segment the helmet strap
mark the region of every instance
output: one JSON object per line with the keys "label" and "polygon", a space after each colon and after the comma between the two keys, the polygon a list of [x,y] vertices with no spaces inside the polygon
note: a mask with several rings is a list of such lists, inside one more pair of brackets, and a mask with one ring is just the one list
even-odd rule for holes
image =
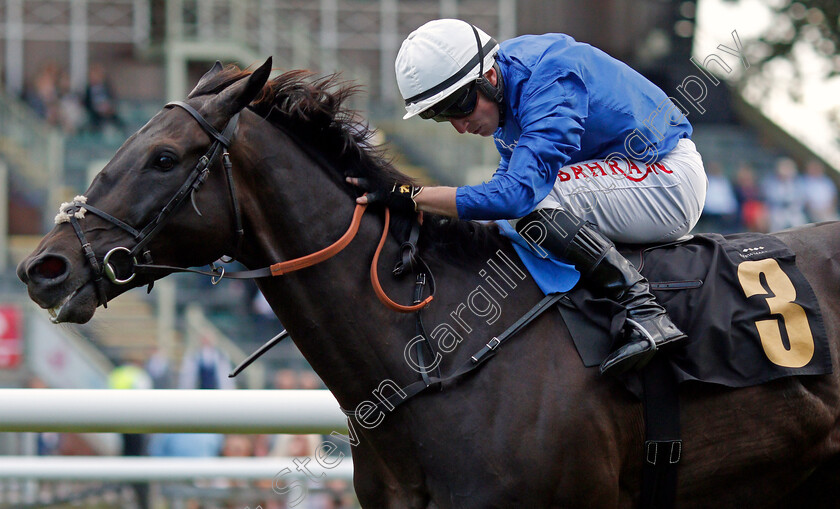
{"label": "helmet strap", "polygon": [[503,100],[503,79],[498,65],[495,61],[492,67],[496,70],[497,80],[497,84],[495,87],[484,75],[483,67],[484,57],[484,53],[478,32],[475,26],[470,24],[474,34],[479,54],[479,74],[475,81],[479,91],[488,98],[499,105],[500,117],[499,126],[504,125],[504,109],[501,105]]}
{"label": "helmet strap", "polygon": [[[490,83],[484,75],[483,67],[484,57],[484,52],[477,29],[474,25],[470,24],[470,26],[473,31],[475,37],[478,50],[479,60],[479,73],[475,81],[476,84],[481,92],[486,96],[495,102],[500,103],[502,99],[501,90]],[[498,67],[494,62],[494,67],[497,71],[497,75],[500,77],[500,73],[498,71]]]}
{"label": "helmet strap", "polygon": [[489,99],[497,103],[501,103],[503,99],[503,79],[498,64],[494,63],[493,67],[496,71],[497,83],[495,86],[482,74],[480,77],[476,78],[476,84],[480,91]]}

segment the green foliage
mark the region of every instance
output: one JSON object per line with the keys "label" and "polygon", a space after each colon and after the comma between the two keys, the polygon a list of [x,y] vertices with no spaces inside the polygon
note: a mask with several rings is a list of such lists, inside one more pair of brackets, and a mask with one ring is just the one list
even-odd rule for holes
{"label": "green foliage", "polygon": [[[813,80],[818,79],[825,80],[840,77],[840,0],[764,0],[774,13],[774,20],[761,36],[755,40],[744,42],[750,58],[751,67],[743,78],[742,85],[753,78],[759,78],[751,82],[767,90],[775,80],[759,77],[771,66],[783,64],[788,72],[786,78],[787,92],[793,100],[800,101],[802,97],[802,84],[804,79]],[[829,119],[840,133],[840,110],[834,109],[829,114]],[[812,61],[814,53],[823,61],[816,75]]]}
{"label": "green foliage", "polygon": [[825,78],[840,76],[840,57],[837,52],[840,47],[840,3],[836,0],[764,0],[774,13],[775,19],[768,29],[755,41],[751,41],[752,53],[758,58],[750,61],[755,63],[757,72],[773,61],[784,59],[791,63],[797,78],[801,78],[802,74],[801,52],[795,50],[801,47],[807,47],[826,60]]}

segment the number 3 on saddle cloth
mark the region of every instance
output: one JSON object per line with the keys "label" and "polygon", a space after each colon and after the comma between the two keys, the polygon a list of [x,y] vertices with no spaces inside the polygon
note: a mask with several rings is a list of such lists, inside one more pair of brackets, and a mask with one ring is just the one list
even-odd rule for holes
{"label": "number 3 on saddle cloth", "polygon": [[[732,235],[699,234],[685,241],[623,252],[648,280],[658,301],[667,309],[673,320],[688,336],[688,340],[657,355],[667,355],[677,381],[697,380],[732,387],[747,387],[785,376],[829,374],[832,369],[827,337],[818,302],[810,285],[795,265],[795,254],[779,239],[765,234],[745,233]],[[596,298],[579,285],[558,305],[585,366],[596,366],[619,344],[613,344],[624,320],[624,310],[612,301]],[[523,247],[524,240],[512,238],[520,256],[544,292],[559,291],[548,286],[552,271],[563,281],[569,281],[571,267],[538,258]],[[638,396],[641,388],[637,377],[631,375],[623,378],[628,388]],[[509,238],[516,234],[500,222],[501,231]]]}

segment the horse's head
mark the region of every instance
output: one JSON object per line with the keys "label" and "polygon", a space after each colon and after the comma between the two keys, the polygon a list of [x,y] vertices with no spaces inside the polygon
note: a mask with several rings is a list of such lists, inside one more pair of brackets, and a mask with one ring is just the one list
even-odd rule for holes
{"label": "horse's head", "polygon": [[[269,58],[261,67],[252,73],[232,75],[230,80],[212,79],[223,70],[219,62],[201,79],[184,103],[171,103],[124,143],[113,158],[97,176],[83,196],[61,206],[53,229],[17,268],[18,277],[28,286],[29,296],[43,308],[49,309],[55,322],[87,322],[94,314],[96,307],[129,288],[151,283],[156,277],[134,273],[134,262],[176,265],[209,263],[226,254],[234,255],[239,235],[235,232],[232,193],[223,162],[228,140],[234,133],[239,112],[259,94],[268,79],[272,62]],[[162,230],[173,230],[177,235],[157,235]],[[221,232],[218,225],[228,223],[231,228]]]}

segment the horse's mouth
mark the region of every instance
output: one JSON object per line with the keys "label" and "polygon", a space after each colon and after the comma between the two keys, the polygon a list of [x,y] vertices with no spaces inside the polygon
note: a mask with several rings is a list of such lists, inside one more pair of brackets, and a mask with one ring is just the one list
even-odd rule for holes
{"label": "horse's mouth", "polygon": [[55,306],[48,308],[48,311],[50,315],[50,320],[54,323],[60,323],[59,316],[64,308],[64,307],[72,298],[76,296],[80,289],[78,289],[73,292],[65,297],[61,303]]}
{"label": "horse's mouth", "polygon": [[51,322],[56,324],[68,322],[75,323],[85,323],[91,319],[96,309],[98,303],[94,288],[92,283],[88,282],[70,293],[57,304],[49,307],[45,306],[50,316]]}

